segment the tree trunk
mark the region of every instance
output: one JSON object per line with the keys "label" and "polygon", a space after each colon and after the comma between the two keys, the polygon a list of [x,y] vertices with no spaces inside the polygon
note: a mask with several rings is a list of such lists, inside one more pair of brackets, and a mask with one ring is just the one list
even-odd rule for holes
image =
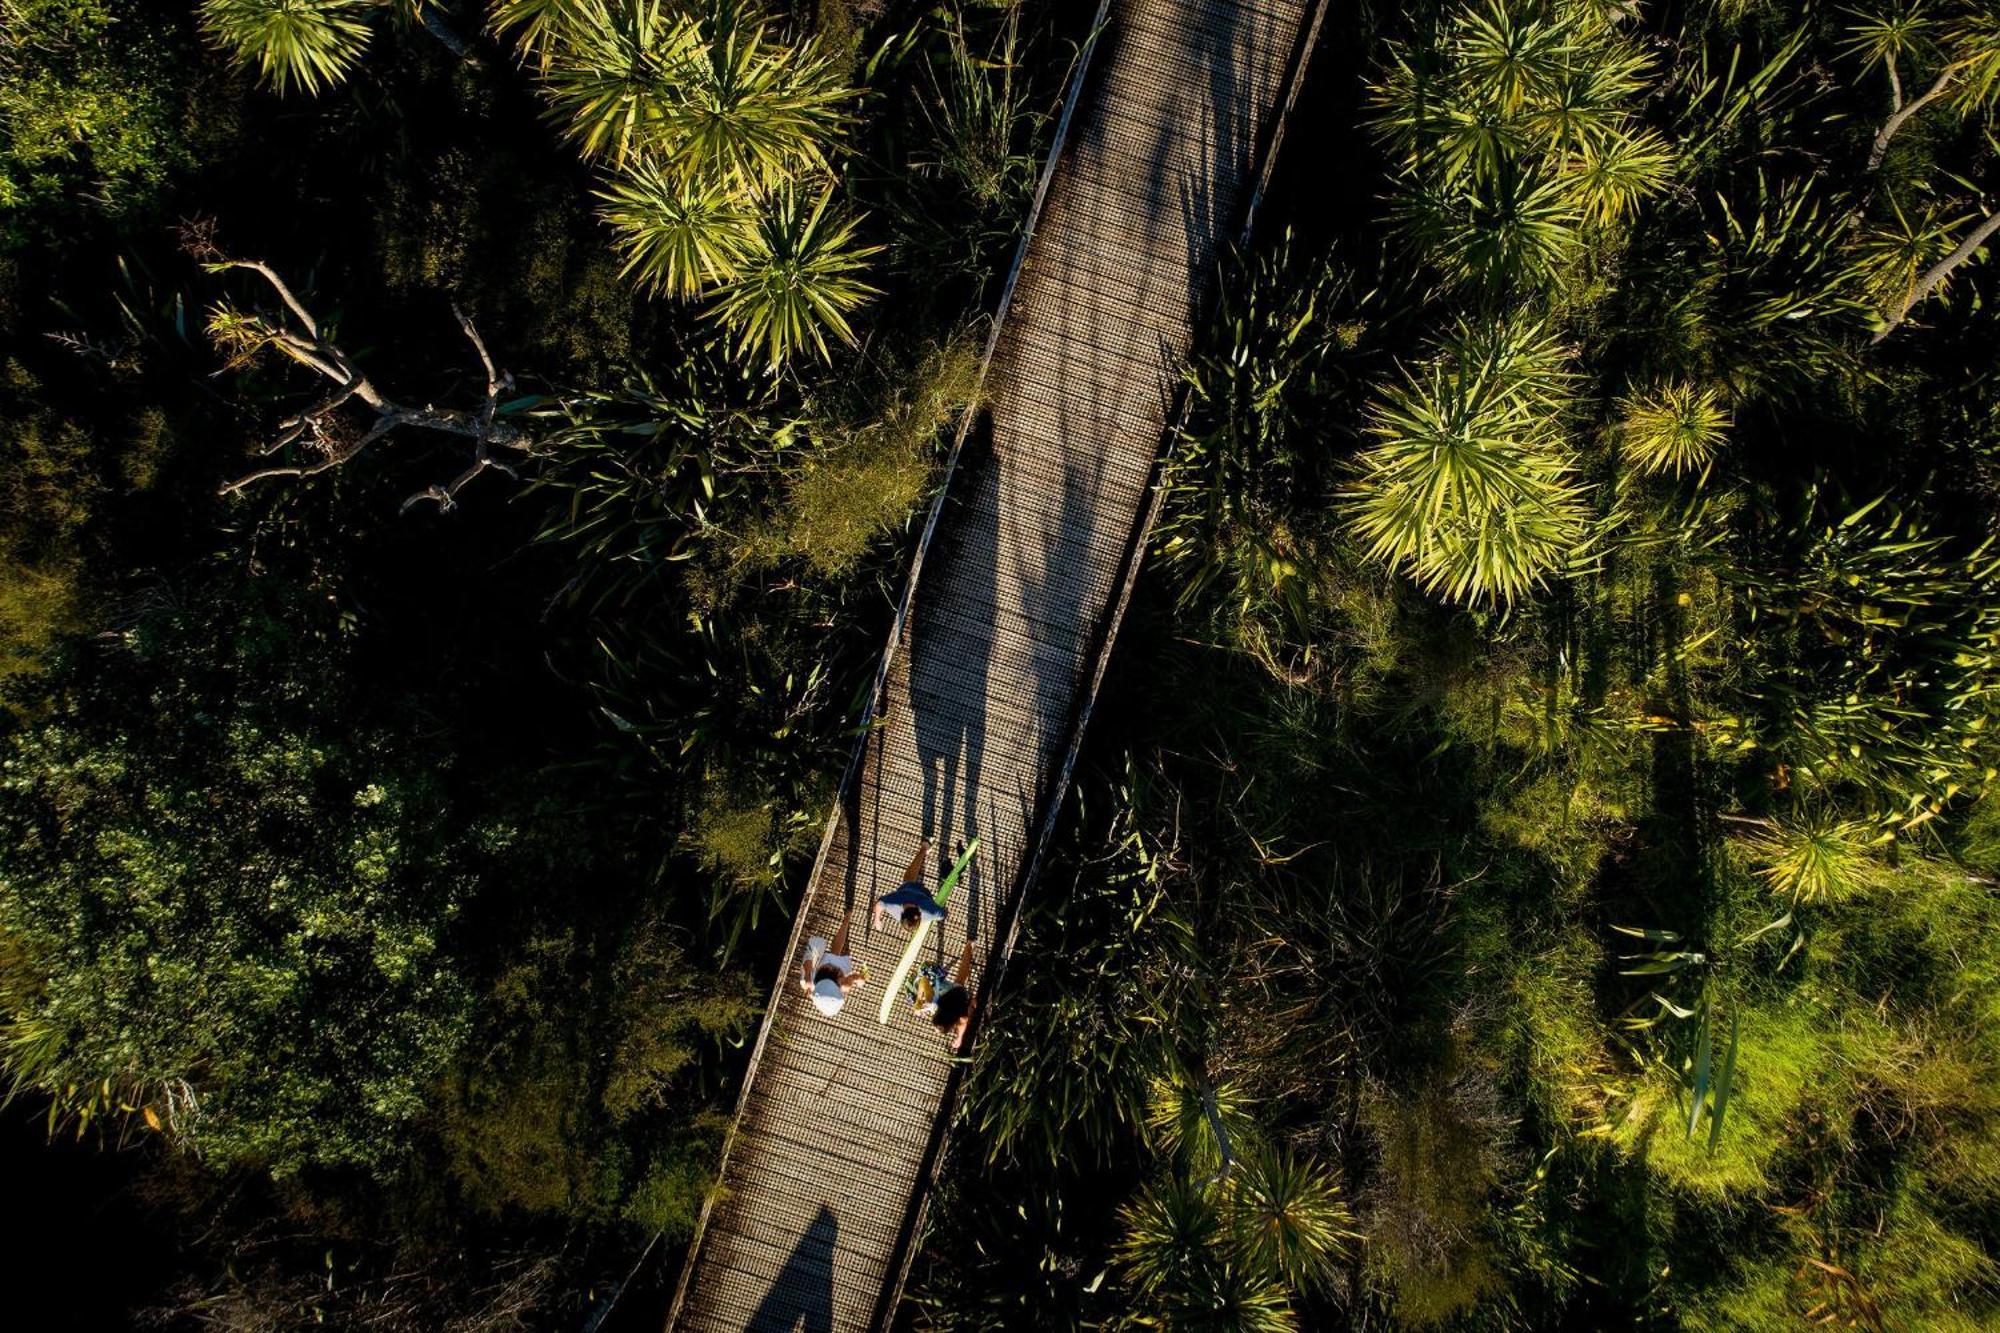
{"label": "tree trunk", "polygon": [[1894,137],[1914,114],[1946,92],[1958,73],[1958,65],[1946,67],[1926,92],[1906,105],[1899,106],[1883,124],[1874,139],[1866,165],[1866,171],[1872,173],[1879,168]]}
{"label": "tree trunk", "polygon": [[1870,346],[1878,344],[1903,323],[1912,308],[1924,299],[1957,268],[1973,256],[1996,231],[2000,231],[2000,208],[1995,208],[1965,240],[1946,257],[1923,274],[1891,315],[1888,324],[1871,339]]}

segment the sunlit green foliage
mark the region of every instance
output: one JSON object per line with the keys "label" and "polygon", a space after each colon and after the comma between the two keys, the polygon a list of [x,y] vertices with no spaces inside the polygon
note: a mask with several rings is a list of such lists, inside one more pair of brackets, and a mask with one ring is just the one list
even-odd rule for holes
{"label": "sunlit green foliage", "polygon": [[6,852],[0,863],[0,935],[6,943],[5,1061],[13,1081],[51,1097],[54,1117],[114,1120],[136,1113],[206,1159],[290,1173],[315,1164],[392,1170],[407,1152],[409,1128],[429,1112],[431,1087],[468,1035],[472,993],[444,943],[476,881],[475,858],[506,843],[505,827],[453,827],[428,765],[382,731],[335,722],[347,636],[329,602],[250,583],[190,608],[159,607],[104,656],[72,666],[41,716],[8,745],[0,790]]}
{"label": "sunlit green foliage", "polygon": [[1438,353],[1388,388],[1369,416],[1368,432],[1374,442],[1356,457],[1356,477],[1345,493],[1348,522],[1371,558],[1407,573],[1427,589],[1460,602],[1506,604],[1525,597],[1586,555],[1590,520],[1563,430],[1571,381],[1565,349],[1543,328],[1530,324],[1501,324],[1482,328],[1461,325]]}
{"label": "sunlit green foliage", "polygon": [[1851,819],[1839,819],[1823,809],[1798,819],[1779,822],[1745,840],[1746,849],[1759,865],[1758,874],[1778,893],[1794,901],[1842,896],[1882,878],[1874,858],[1881,838],[1877,826]]}
{"label": "sunlit green foliage", "polygon": [[575,21],[546,20],[553,34],[547,77],[552,114],[586,155],[606,157],[618,166],[645,157],[683,184],[770,187],[825,168],[827,149],[843,123],[842,105],[851,98],[830,62],[807,45],[790,50],[768,39],[764,21],[751,6],[729,0],[706,12],[668,0],[612,0],[581,7]]}
{"label": "sunlit green foliage", "polygon": [[678,1110],[704,1044],[737,1039],[756,1012],[750,988],[740,976],[717,976],[697,966],[657,922],[643,921],[602,960],[572,931],[531,939],[495,980],[482,1020],[479,1047],[486,1054],[455,1075],[442,1133],[455,1175],[474,1203],[488,1209],[517,1208],[591,1219],[623,1219],[644,1235],[689,1233],[709,1183],[709,1164],[725,1122],[715,1113],[641,1136],[619,1134]]}
{"label": "sunlit green foliage", "polygon": [[[170,27],[147,14],[103,0],[14,0],[0,11],[0,219],[0,249],[13,249],[86,209],[129,217],[151,202],[171,175],[192,165],[197,128],[185,123],[188,101],[178,64],[186,52]],[[220,131],[223,126],[200,126],[200,135]]]}
{"label": "sunlit green foliage", "polygon": [[830,191],[813,198],[788,187],[773,198],[750,231],[740,260],[721,287],[711,315],[728,331],[740,356],[747,361],[763,361],[771,370],[808,354],[820,361],[829,359],[829,339],[854,342],[849,316],[878,292],[863,279],[867,259],[880,249],[855,244],[855,220],[829,213]]}
{"label": "sunlit green foliage", "polygon": [[1348,1254],[1352,1218],[1322,1167],[1279,1150],[1259,1149],[1221,1173],[1193,1177],[1174,1170],[1144,1190],[1120,1212],[1124,1231],[1118,1254],[1139,1298],[1141,1313],[1170,1329],[1284,1330],[1298,1327],[1289,1295],[1321,1284]]}
{"label": "sunlit green foliage", "polygon": [[370,17],[382,7],[377,0],[201,0],[202,23],[209,36],[239,66],[255,69],[260,79],[279,93],[299,91],[312,95],[344,81],[361,57],[372,35]]}
{"label": "sunlit green foliage", "polygon": [[1667,384],[1653,392],[1628,399],[1622,404],[1622,441],[1634,464],[1643,472],[1677,475],[1706,472],[1725,436],[1730,420],[1714,391],[1681,384]]}
{"label": "sunlit green foliage", "polygon": [[1787,514],[1770,516],[1750,530],[1762,553],[1731,572],[1752,618],[1742,646],[1759,669],[1745,689],[1754,712],[1738,721],[1745,735],[1814,786],[1855,795],[1870,812],[1921,822],[1955,799],[1983,790],[1994,779],[1993,717],[2000,700],[2000,561],[1988,542],[1970,548],[1932,531],[1919,513],[1890,508],[1885,497],[1848,509],[1813,487]]}
{"label": "sunlit green foliage", "polygon": [[1490,0],[1448,9],[1441,32],[1422,43],[1393,43],[1371,97],[1376,128],[1396,158],[1400,174],[1395,220],[1419,256],[1452,283],[1472,285],[1493,293],[1535,291],[1561,278],[1597,231],[1629,219],[1641,202],[1664,187],[1676,162],[1663,138],[1638,123],[1635,112],[1654,72],[1650,58],[1604,7],[1578,2],[1543,5]]}
{"label": "sunlit green foliage", "polygon": [[926,52],[921,96],[909,99],[908,116],[920,145],[906,170],[895,177],[887,208],[894,221],[892,251],[901,270],[929,277],[984,274],[1015,246],[1014,224],[1024,213],[1042,164],[1032,147],[1047,121],[1034,104],[1033,83],[1021,62],[1028,45],[1020,36],[1020,7],[1008,6],[1004,24],[982,44],[962,12],[949,16],[945,48]]}
{"label": "sunlit green foliage", "polygon": [[625,273],[652,291],[687,299],[714,293],[713,311],[745,359],[758,358],[773,371],[802,354],[827,360],[830,341],[854,342],[850,316],[877,292],[860,275],[878,249],[855,242],[855,220],[828,211],[833,188],[829,169],[854,97],[832,60],[810,39],[778,40],[756,6],[731,0],[705,9],[663,0],[594,0],[575,8],[522,8],[503,20],[541,62],[552,116],[586,156],[606,159],[613,169],[600,197],[625,259]]}
{"label": "sunlit green foliage", "polygon": [[599,12],[602,0],[492,0],[489,9],[489,23],[496,34],[513,37],[522,51],[546,70],[556,44]]}
{"label": "sunlit green foliage", "polygon": [[617,244],[626,257],[622,274],[652,292],[683,298],[693,297],[736,274],[744,256],[751,219],[743,201],[725,185],[717,183],[695,188],[675,179],[649,157],[635,162],[630,170],[612,178],[604,190],[602,216],[617,234]]}
{"label": "sunlit green foliage", "polygon": [[867,404],[865,417],[855,425],[817,432],[821,437],[788,478],[782,503],[768,521],[743,534],[741,558],[757,565],[802,559],[820,575],[838,577],[851,571],[875,543],[907,520],[926,490],[936,450],[948,429],[978,400],[981,370],[978,353],[970,337],[963,335],[924,350]]}

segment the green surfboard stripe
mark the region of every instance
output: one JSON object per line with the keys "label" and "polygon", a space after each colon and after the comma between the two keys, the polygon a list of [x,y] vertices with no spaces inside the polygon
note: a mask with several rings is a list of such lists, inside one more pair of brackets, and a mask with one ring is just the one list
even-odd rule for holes
{"label": "green surfboard stripe", "polygon": [[[934,922],[926,917],[913,933],[885,990],[878,1008],[878,1024],[887,1025],[896,1001]],[[940,885],[934,900],[943,905],[979,847],[979,840],[975,837],[966,847]]]}

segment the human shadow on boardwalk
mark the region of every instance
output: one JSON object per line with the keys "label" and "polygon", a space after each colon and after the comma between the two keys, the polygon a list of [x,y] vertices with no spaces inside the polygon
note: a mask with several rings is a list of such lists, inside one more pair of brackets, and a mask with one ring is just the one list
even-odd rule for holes
{"label": "human shadow on boardwalk", "polygon": [[794,1333],[802,1325],[806,1333],[833,1333],[833,1255],[838,1232],[837,1218],[827,1206],[822,1204],[816,1217],[795,1246],[784,1267],[745,1327],[745,1333]]}
{"label": "human shadow on boardwalk", "polygon": [[[992,682],[993,627],[999,617],[996,603],[1000,500],[989,418],[983,412],[968,436],[955,489],[961,498],[947,509],[948,536],[940,542],[926,600],[920,602],[911,630],[909,652],[909,702],[922,781],[923,829],[936,840],[940,865],[949,864],[954,843],[986,835],[979,808],[988,739],[987,703]],[[963,902],[968,931],[978,933],[983,878],[976,862],[971,880],[953,904]]]}

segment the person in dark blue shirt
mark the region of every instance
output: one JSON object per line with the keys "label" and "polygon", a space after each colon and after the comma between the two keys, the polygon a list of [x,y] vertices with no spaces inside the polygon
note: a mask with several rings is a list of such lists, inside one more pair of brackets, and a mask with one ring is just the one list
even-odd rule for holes
{"label": "person in dark blue shirt", "polygon": [[936,922],[944,920],[949,913],[923,885],[923,862],[934,843],[927,836],[905,870],[903,882],[898,888],[876,900],[873,918],[876,927],[880,929],[893,914],[907,929],[914,930],[925,920]]}

